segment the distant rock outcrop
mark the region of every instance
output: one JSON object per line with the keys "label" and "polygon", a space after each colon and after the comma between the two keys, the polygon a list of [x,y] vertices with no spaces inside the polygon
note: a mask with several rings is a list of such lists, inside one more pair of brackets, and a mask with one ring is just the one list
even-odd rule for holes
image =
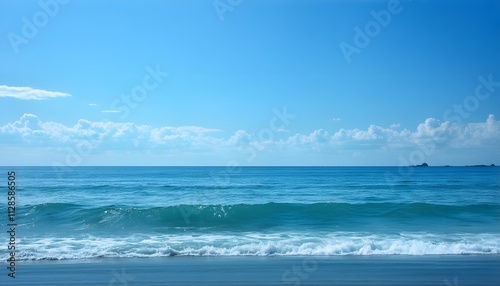
{"label": "distant rock outcrop", "polygon": [[[496,167],[496,165],[494,164],[489,165],[483,164],[481,165],[465,165],[465,167]],[[424,162],[424,163],[417,165],[410,165],[410,167],[429,167],[429,165],[428,164]],[[450,165],[445,165],[442,167],[453,167]]]}
{"label": "distant rock outcrop", "polygon": [[424,162],[425,163],[423,163],[419,165],[413,165],[410,167],[428,167],[428,164]]}

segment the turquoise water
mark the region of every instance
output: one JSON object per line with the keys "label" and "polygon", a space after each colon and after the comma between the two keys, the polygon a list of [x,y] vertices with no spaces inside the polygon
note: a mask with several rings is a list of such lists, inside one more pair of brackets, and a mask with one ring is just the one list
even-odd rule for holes
{"label": "turquoise water", "polygon": [[[16,167],[17,195],[17,258],[21,260],[98,258],[103,257],[150,257],[180,255],[206,256],[337,255],[415,255],[470,254],[499,255],[500,249],[500,167],[437,167],[419,168],[377,167],[244,167],[233,169],[222,167],[80,167],[61,173],[50,167]],[[2,228],[7,229],[6,218],[2,223]],[[5,203],[0,211],[7,213]],[[7,244],[7,235],[1,238]]]}

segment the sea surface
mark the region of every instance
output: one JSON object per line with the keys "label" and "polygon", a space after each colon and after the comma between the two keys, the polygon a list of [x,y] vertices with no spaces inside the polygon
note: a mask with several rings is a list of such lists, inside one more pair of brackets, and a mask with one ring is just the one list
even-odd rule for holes
{"label": "sea surface", "polygon": [[[77,167],[61,171],[50,167],[15,167],[8,170],[2,167],[6,171],[15,171],[18,189],[16,193],[16,260],[93,259],[104,257],[224,256],[331,256],[354,255],[500,255],[500,167],[241,167],[237,168],[215,167]],[[0,221],[2,229],[7,230],[7,215]],[[0,240],[7,246],[8,235],[4,230]],[[0,212],[7,214],[6,194]],[[1,191],[7,193],[6,174]],[[4,246],[1,251],[7,256],[7,250]]]}

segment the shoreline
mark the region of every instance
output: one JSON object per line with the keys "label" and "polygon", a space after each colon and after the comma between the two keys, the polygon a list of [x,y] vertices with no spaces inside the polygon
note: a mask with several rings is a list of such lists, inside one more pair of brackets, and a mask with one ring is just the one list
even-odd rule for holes
{"label": "shoreline", "polygon": [[1,277],[0,284],[15,285],[57,285],[447,285],[500,285],[500,255],[452,255],[402,256],[398,255],[374,256],[270,256],[219,256],[201,257],[183,256],[148,258],[113,258],[69,260],[17,261],[16,278],[9,278],[5,266]]}

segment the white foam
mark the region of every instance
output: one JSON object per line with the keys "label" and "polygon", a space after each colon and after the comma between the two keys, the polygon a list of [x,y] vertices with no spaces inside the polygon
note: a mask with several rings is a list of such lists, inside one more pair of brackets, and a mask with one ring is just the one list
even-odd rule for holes
{"label": "white foam", "polygon": [[410,233],[406,234],[382,235],[351,233],[337,233],[325,235],[276,234],[214,235],[201,234],[197,235],[157,235],[153,236],[135,235],[120,238],[87,236],[87,237],[47,238],[29,238],[19,239],[17,258],[25,260],[56,259],[84,259],[102,257],[153,257],[179,255],[184,256],[300,256],[314,255],[319,256],[346,255],[451,255],[472,254],[495,255],[500,254],[500,236],[496,234],[465,234],[443,235]]}

